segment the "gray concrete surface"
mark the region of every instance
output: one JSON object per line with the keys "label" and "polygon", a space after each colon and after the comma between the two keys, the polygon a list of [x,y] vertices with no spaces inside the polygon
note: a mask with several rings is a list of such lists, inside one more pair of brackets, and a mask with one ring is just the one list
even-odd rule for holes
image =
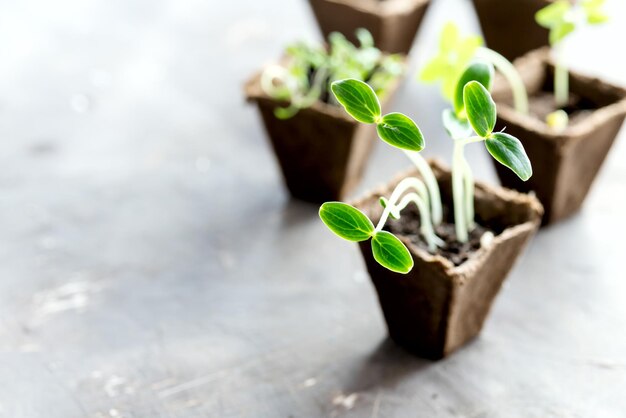
{"label": "gray concrete surface", "polygon": [[[0,3],[0,417],[530,417],[626,417],[626,276],[623,269],[626,198],[626,144],[621,134],[581,214],[539,234],[509,278],[480,337],[451,358],[435,363],[414,358],[387,340],[383,320],[356,247],[331,237],[318,220],[316,207],[288,199],[255,109],[243,102],[241,84],[257,67],[277,57],[286,41],[319,37],[305,1],[182,1],[28,0]],[[626,66],[618,46],[626,33],[626,10],[620,0],[613,0],[614,23],[572,39],[571,56],[577,67],[626,85]],[[436,88],[420,86],[410,77],[397,98],[395,108],[415,115],[429,139],[426,155],[449,159],[451,145],[437,125],[442,104]],[[457,19],[467,30],[477,28],[468,0],[438,0],[425,21],[413,58],[414,67],[432,52],[438,26],[448,18]],[[380,144],[359,193],[409,165],[402,155]],[[495,182],[494,170],[479,146],[468,152],[478,178]]]}

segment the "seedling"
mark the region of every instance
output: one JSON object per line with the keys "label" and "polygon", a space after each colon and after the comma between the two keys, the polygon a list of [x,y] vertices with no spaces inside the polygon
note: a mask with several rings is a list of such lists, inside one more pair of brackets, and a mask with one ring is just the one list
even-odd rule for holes
{"label": "seedling", "polygon": [[261,87],[268,96],[278,100],[288,102],[288,106],[275,108],[275,116],[285,120],[295,115],[299,110],[309,107],[319,100],[328,100],[332,103],[333,99],[328,88],[332,82],[339,79],[352,78],[368,82],[380,97],[386,95],[390,85],[404,70],[403,58],[399,55],[386,55],[376,48],[371,34],[366,29],[358,29],[356,33],[360,44],[359,48],[350,42],[341,34],[336,32],[330,34],[328,48],[322,45],[311,45],[301,42],[293,44],[286,49],[285,65],[272,65],[266,68],[261,77]]}
{"label": "seedling", "polygon": [[[550,44],[555,52],[554,92],[556,105],[560,108],[566,106],[569,101],[569,77],[568,68],[562,57],[562,41],[574,32],[576,28],[585,24],[594,25],[602,24],[608,20],[608,16],[603,11],[605,0],[581,0],[573,3],[569,0],[556,0],[555,2],[545,7],[536,13],[535,20],[541,26],[550,30],[549,37]],[[548,116],[548,125],[558,128],[567,125],[567,114],[560,109]]]}
{"label": "seedling", "polygon": [[455,93],[460,96],[457,87],[460,77],[471,62],[476,59],[490,63],[506,78],[512,89],[515,110],[526,115],[529,109],[527,92],[523,81],[514,66],[503,56],[497,52],[483,46],[483,38],[477,35],[462,36],[456,24],[448,21],[444,27],[440,36],[439,50],[436,56],[426,64],[419,75],[420,80],[427,83],[433,83],[440,82],[443,96],[448,100],[455,103],[456,110],[461,102],[460,97],[455,97]]}
{"label": "seedling", "polygon": [[[339,102],[352,117],[362,123],[375,124],[380,138],[390,145],[404,151],[417,166],[422,178],[406,178],[398,184],[388,199],[382,197],[380,202],[384,209],[376,227],[358,208],[339,202],[327,202],[320,207],[320,218],[332,232],[344,239],[357,242],[371,240],[373,256],[378,263],[392,271],[405,274],[413,268],[413,259],[407,248],[397,237],[383,229],[389,217],[400,218],[402,210],[414,202],[420,213],[420,233],[432,254],[445,243],[436,235],[434,226],[441,222],[441,214],[434,216],[434,208],[442,209],[437,185],[436,202],[432,198],[434,194],[428,179],[435,179],[434,174],[419,153],[424,147],[424,138],[417,124],[409,117],[398,112],[382,115],[378,98],[370,86],[358,80],[349,79],[333,82],[332,91]],[[516,138],[503,132],[493,132],[496,121],[496,106],[488,90],[491,84],[494,71],[491,65],[484,63],[474,63],[461,74],[452,94],[454,107],[443,112],[443,125],[455,142],[452,169],[452,179],[455,231],[459,242],[467,242],[469,233],[475,227],[474,216],[474,184],[470,168],[463,154],[465,145],[483,141],[489,153],[498,161],[509,168],[525,181],[532,175],[531,165],[520,141]]]}

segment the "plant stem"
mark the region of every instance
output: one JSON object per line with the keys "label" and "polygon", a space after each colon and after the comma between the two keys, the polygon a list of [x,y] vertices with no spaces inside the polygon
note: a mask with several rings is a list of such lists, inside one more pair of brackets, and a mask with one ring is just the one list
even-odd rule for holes
{"label": "plant stem", "polygon": [[441,224],[443,216],[443,214],[440,191],[437,180],[428,162],[422,157],[420,153],[412,151],[404,150],[405,153],[417,168],[428,190],[430,205],[431,209],[432,223],[436,226]]}
{"label": "plant stem", "polygon": [[477,51],[476,56],[491,62],[494,66],[507,80],[512,90],[514,105],[517,112],[524,114],[528,114],[529,111],[528,96],[526,88],[521,77],[513,65],[513,64],[500,54],[488,48],[480,47]]}
{"label": "plant stem", "polygon": [[453,199],[455,226],[455,231],[459,242],[464,243],[468,241],[468,230],[465,217],[466,217],[466,213],[464,201],[464,164],[463,151],[464,143],[461,141],[455,141],[453,153],[452,170],[452,183]]}
{"label": "plant stem", "polygon": [[475,225],[474,216],[475,218],[474,207],[474,180],[472,172],[470,167],[467,161],[463,155],[464,188],[465,196],[465,211],[468,230],[470,232],[474,229]]}
{"label": "plant stem", "polygon": [[434,232],[430,217],[429,209],[427,204],[420,196],[413,192],[405,195],[397,207],[401,212],[411,202],[415,203],[420,213],[421,224],[420,227],[420,231],[427,243],[430,252],[435,252],[437,245],[437,241],[441,242]]}
{"label": "plant stem", "polygon": [[559,108],[566,106],[569,100],[569,78],[568,69],[565,63],[564,63],[560,52],[557,52],[557,56],[555,62],[554,87],[554,90],[556,106]]}

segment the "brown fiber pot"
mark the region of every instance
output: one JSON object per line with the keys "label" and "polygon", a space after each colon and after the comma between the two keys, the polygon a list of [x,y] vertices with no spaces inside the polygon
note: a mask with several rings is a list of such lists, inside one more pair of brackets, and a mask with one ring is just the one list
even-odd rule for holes
{"label": "brown fiber pot", "polygon": [[[621,127],[626,113],[626,90],[597,79],[570,72],[570,92],[579,96],[589,110],[589,116],[571,124],[563,133],[556,133],[537,117],[519,114],[510,105],[510,88],[501,78],[496,81],[493,96],[498,104],[498,130],[504,129],[521,140],[532,163],[534,174],[527,182],[522,182],[512,173],[496,163],[497,172],[503,186],[525,192],[534,191],[545,208],[544,224],[555,223],[579,210]],[[531,99],[540,92],[552,92],[554,67],[550,60],[548,48],[541,48],[516,60],[515,65],[523,79]]]}
{"label": "brown fiber pot", "polygon": [[358,42],[355,35],[356,29],[363,27],[372,32],[377,48],[390,53],[403,53],[407,54],[410,50],[418,29],[431,0],[308,0],[325,39],[333,30],[341,33],[354,43]]}
{"label": "brown fiber pot", "polygon": [[[502,188],[494,188],[477,182],[475,200],[476,220],[482,225],[491,227],[497,234],[490,244],[474,253],[469,260],[458,266],[438,255],[433,255],[416,246],[406,237],[399,237],[407,246],[414,260],[414,267],[408,275],[394,273],[382,267],[373,259],[370,242],[361,243],[360,247],[378,296],[391,338],[419,356],[431,359],[439,359],[449,354],[476,336],[480,331],[494,299],[507,275],[527,243],[539,227],[542,211],[540,203],[533,197]],[[380,196],[389,196],[399,181],[408,176],[417,176],[417,170],[411,170],[399,176],[388,185],[375,191],[355,204],[375,222],[381,217]],[[451,207],[451,174],[438,163],[430,161],[440,185],[444,207]]]}
{"label": "brown fiber pot", "polygon": [[[377,136],[375,126],[358,123],[345,112],[342,107],[319,102],[308,108],[299,111],[294,117],[284,120],[275,117],[274,112],[275,107],[287,105],[266,95],[260,87],[260,71],[245,84],[245,93],[248,100],[257,104],[269,138],[281,168],[286,185],[293,197],[315,203],[321,203],[332,200],[343,200],[361,179],[366,163],[377,140]],[[400,77],[389,89],[381,105],[383,111],[401,81]]]}
{"label": "brown fiber pot", "polygon": [[529,51],[549,44],[549,31],[535,23],[535,13],[552,2],[551,0],[473,0],[483,33],[488,47],[500,53],[511,61]]}

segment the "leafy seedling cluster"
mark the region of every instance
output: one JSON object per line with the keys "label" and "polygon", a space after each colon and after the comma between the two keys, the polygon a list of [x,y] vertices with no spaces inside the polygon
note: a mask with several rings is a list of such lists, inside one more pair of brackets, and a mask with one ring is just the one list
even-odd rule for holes
{"label": "leafy seedling cluster", "polygon": [[[417,124],[409,117],[401,113],[390,113],[382,116],[378,97],[373,89],[364,82],[352,78],[333,82],[332,90],[338,101],[353,118],[362,123],[375,124],[380,138],[391,146],[403,150],[416,165],[421,176],[403,179],[395,188],[388,199],[383,197],[380,202],[384,209],[376,227],[362,211],[348,204],[339,202],[327,202],[320,209],[320,217],[329,229],[344,240],[360,242],[371,240],[373,256],[378,263],[392,271],[405,274],[413,268],[413,257],[399,238],[383,229],[389,217],[400,219],[402,210],[412,203],[416,205],[420,214],[420,233],[432,253],[445,244],[436,234],[435,227],[442,222],[442,206],[439,188],[434,174],[428,164],[419,153],[424,147],[424,138]],[[474,183],[470,168],[462,153],[465,145],[482,141],[491,155],[498,161],[512,170],[525,182],[532,174],[531,165],[520,141],[516,138],[503,132],[494,132],[496,120],[496,106],[488,90],[493,78],[494,68],[488,63],[473,63],[461,74],[455,87],[451,93],[453,108],[443,112],[443,124],[455,143],[452,168],[452,180],[455,230],[459,242],[467,242],[469,233],[475,227],[474,216]]]}
{"label": "leafy seedling cluster", "polygon": [[[554,78],[554,92],[556,105],[560,108],[566,106],[569,101],[569,73],[568,68],[564,61],[560,50],[563,40],[576,30],[576,28],[585,24],[594,25],[602,24],[608,20],[608,16],[603,10],[605,0],[584,0],[574,3],[568,0],[557,0],[536,13],[535,20],[541,26],[550,30],[549,37],[551,47],[556,51]],[[547,124],[556,129],[563,129],[568,124],[568,117],[565,111],[560,109],[547,116]]]}
{"label": "leafy seedling cluster", "polygon": [[275,108],[275,116],[283,120],[292,117],[300,110],[309,107],[319,100],[334,102],[329,90],[331,82],[341,79],[352,78],[366,82],[381,96],[386,95],[390,86],[404,71],[404,62],[401,55],[386,55],[374,46],[374,41],[370,33],[364,29],[358,29],[356,33],[360,46],[356,46],[347,40],[342,34],[336,32],[329,34],[328,47],[321,45],[312,45],[302,42],[296,43],[286,48],[284,65],[272,65],[266,68],[261,77],[261,87],[267,95],[277,100],[287,102],[288,106]]}
{"label": "leafy seedling cluster", "polygon": [[505,77],[512,89],[514,106],[517,111],[523,114],[528,114],[529,108],[527,91],[521,77],[511,62],[495,51],[483,46],[483,38],[477,35],[462,36],[458,27],[455,23],[449,22],[444,25],[440,36],[438,53],[424,66],[418,78],[425,83],[440,83],[442,95],[448,100],[459,106],[459,93],[457,88],[461,76],[469,65],[475,60],[480,60],[491,64]]}

